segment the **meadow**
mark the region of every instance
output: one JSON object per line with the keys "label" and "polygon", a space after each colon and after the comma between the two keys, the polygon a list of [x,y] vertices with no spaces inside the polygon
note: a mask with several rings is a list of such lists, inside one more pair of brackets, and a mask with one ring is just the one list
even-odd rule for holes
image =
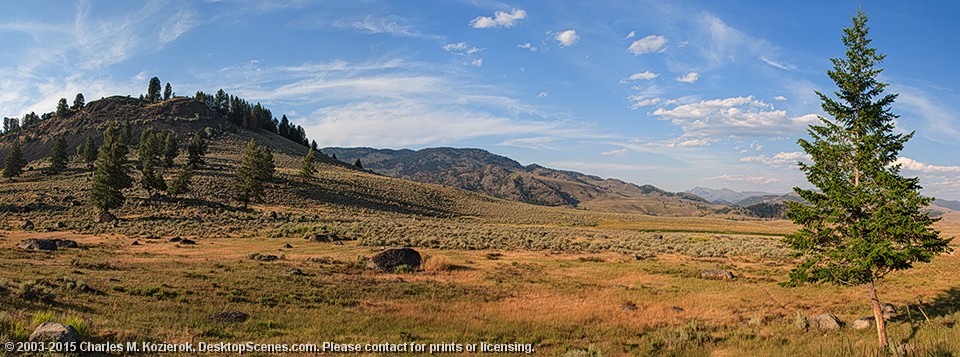
{"label": "meadow", "polygon": [[[723,217],[659,217],[543,207],[511,202],[435,185],[413,183],[356,170],[329,161],[321,165],[315,182],[301,183],[296,178],[297,152],[277,149],[279,177],[269,188],[266,201],[247,207],[229,203],[229,169],[239,158],[230,149],[244,140],[228,132],[214,142],[207,165],[195,178],[196,194],[188,197],[153,199],[133,189],[116,225],[92,223],[93,209],[83,202],[90,173],[75,163],[66,175],[44,176],[37,161],[23,177],[0,186],[0,308],[0,341],[24,341],[40,322],[55,321],[75,325],[87,341],[314,343],[531,343],[537,355],[560,356],[681,355],[751,356],[760,355],[877,355],[875,330],[844,329],[824,332],[797,328],[799,317],[831,312],[847,322],[870,314],[864,289],[829,286],[780,287],[794,261],[779,238],[795,229],[788,221]],[[960,255],[954,252],[890,277],[879,286],[881,298],[898,306],[900,313],[888,327],[897,355],[952,355],[960,352],[960,289],[954,276],[960,271]],[[366,261],[383,248],[413,246],[426,258],[420,270],[401,273],[380,273],[364,268]],[[56,238],[76,240],[82,248],[43,252],[22,250],[15,246],[25,238]],[[946,237],[960,234],[960,214],[947,214],[936,226]],[[737,276],[732,280],[704,280],[698,273],[705,269],[727,269]],[[336,233],[343,241],[325,243],[303,240],[308,233]],[[197,244],[174,243],[171,238],[188,238]],[[277,261],[255,260],[256,256],[276,255]],[[240,312],[245,318],[232,318],[223,312]]]}

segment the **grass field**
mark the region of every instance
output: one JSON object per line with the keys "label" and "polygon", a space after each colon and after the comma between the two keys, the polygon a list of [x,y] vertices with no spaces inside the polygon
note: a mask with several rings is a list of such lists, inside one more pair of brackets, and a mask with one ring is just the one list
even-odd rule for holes
{"label": "grass field", "polygon": [[[301,184],[295,178],[296,156],[278,153],[279,177],[264,203],[245,208],[228,204],[229,170],[236,156],[214,154],[207,169],[197,173],[198,195],[187,199],[151,200],[133,189],[116,225],[91,224],[92,209],[71,200],[84,201],[87,173],[75,168],[65,176],[45,177],[34,171],[0,188],[4,214],[0,227],[0,339],[23,341],[39,323],[50,320],[75,324],[87,340],[104,341],[314,343],[531,343],[539,356],[691,355],[744,356],[769,355],[876,355],[874,330],[805,331],[797,328],[797,316],[833,313],[846,322],[870,314],[863,289],[828,286],[781,287],[793,262],[779,237],[795,229],[790,222],[609,214],[518,204],[433,185],[417,184],[324,164],[315,183]],[[888,328],[899,355],[937,356],[960,353],[960,284],[960,255],[953,253],[891,276],[880,285],[881,299],[899,306],[901,313]],[[384,247],[413,246],[426,256],[422,270],[408,273],[378,273],[364,269],[365,261]],[[33,253],[15,247],[24,238],[76,239],[82,248]],[[936,226],[946,237],[960,234],[960,215],[950,212]],[[347,240],[340,245],[302,240],[308,232],[336,233]],[[728,269],[738,276],[732,281],[700,279],[702,269]],[[250,316],[242,322],[221,321],[212,315],[235,310]],[[276,255],[280,259],[267,262],[250,259],[252,254]],[[214,144],[215,154],[236,143],[226,139]],[[169,242],[173,236],[193,239],[196,246]],[[26,219],[36,224],[32,230],[19,228]]]}

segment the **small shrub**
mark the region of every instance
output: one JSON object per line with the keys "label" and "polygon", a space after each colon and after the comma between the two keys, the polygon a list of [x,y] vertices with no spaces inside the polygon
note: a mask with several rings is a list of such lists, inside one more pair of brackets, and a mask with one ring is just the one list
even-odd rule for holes
{"label": "small shrub", "polygon": [[450,271],[453,266],[447,257],[439,255],[424,255],[423,261],[420,268],[424,271],[433,272],[437,272]]}
{"label": "small shrub", "polygon": [[48,287],[44,286],[43,281],[30,281],[20,284],[19,288],[20,292],[18,296],[24,300],[35,302],[42,302],[47,303],[55,301],[56,296]]}
{"label": "small shrub", "polygon": [[400,264],[395,267],[394,272],[400,274],[409,274],[414,272],[415,271],[413,267],[409,265],[405,264]]}
{"label": "small shrub", "polygon": [[89,336],[89,324],[88,320],[73,316],[68,316],[63,323],[70,326],[77,330],[77,331],[81,337],[85,337]]}
{"label": "small shrub", "polygon": [[27,341],[31,332],[24,323],[15,321],[5,317],[0,317],[0,340],[5,341]]}

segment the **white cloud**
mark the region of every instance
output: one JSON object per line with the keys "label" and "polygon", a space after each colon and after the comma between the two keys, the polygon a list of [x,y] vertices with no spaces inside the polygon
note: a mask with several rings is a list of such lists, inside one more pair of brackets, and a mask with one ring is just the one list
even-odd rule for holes
{"label": "white cloud", "polygon": [[788,99],[784,96],[780,95],[773,97],[774,100],[779,101],[785,101]]}
{"label": "white cloud", "polygon": [[471,65],[478,67],[482,66],[483,62],[483,58],[479,58],[472,61],[471,60]]}
{"label": "white cloud", "polygon": [[159,35],[160,44],[165,44],[175,40],[200,23],[196,15],[193,11],[187,10],[180,10],[172,17],[168,23],[162,26]]}
{"label": "white cloud", "polygon": [[650,98],[639,95],[633,95],[627,98],[633,102],[631,106],[632,109],[638,109],[642,107],[652,106],[661,103],[661,98],[656,97]]}
{"label": "white cloud", "polygon": [[760,59],[765,63],[769,65],[782,70],[791,71],[795,71],[797,70],[796,66],[788,63],[774,61],[764,56],[761,56]]}
{"label": "white cloud", "polygon": [[521,44],[518,45],[518,48],[526,49],[532,52],[536,52],[538,49],[537,47],[528,42]]}
{"label": "white cloud", "polygon": [[442,47],[444,50],[454,55],[463,56],[472,55],[483,50],[476,47],[470,46],[465,42],[460,41],[462,42],[444,44]]}
{"label": "white cloud", "polygon": [[496,11],[493,17],[479,16],[469,22],[470,26],[479,29],[488,28],[505,27],[509,28],[515,26],[518,21],[526,18],[527,15],[525,10],[515,8],[510,13],[502,11]]}
{"label": "white cloud", "polygon": [[933,95],[923,90],[912,87],[900,85],[893,85],[890,92],[899,93],[896,105],[902,107],[905,115],[898,120],[898,125],[903,124],[916,130],[918,134],[930,140],[949,145],[956,145],[960,140],[960,124],[957,120],[960,114],[956,109],[942,103]]}
{"label": "white cloud", "polygon": [[672,108],[661,107],[655,110],[652,115],[659,116],[661,120],[669,120],[673,124],[680,127],[684,132],[683,136],[696,138],[733,136],[738,137],[756,136],[761,137],[781,137],[801,132],[808,125],[819,121],[816,115],[810,114],[797,117],[789,117],[784,110],[775,110],[770,104],[757,100],[753,96],[708,100],[686,104],[678,105]]}
{"label": "white cloud", "polygon": [[626,39],[634,38],[636,36],[636,32],[635,31],[631,31],[625,38]]}
{"label": "white cloud", "polygon": [[544,91],[541,91],[537,96],[538,99],[547,97],[550,94]]}
{"label": "white cloud", "polygon": [[762,176],[734,175],[719,175],[721,176],[716,176],[704,178],[703,180],[708,181],[723,182],[744,183],[764,185],[782,182],[778,178]]}
{"label": "white cloud", "polygon": [[685,75],[676,77],[676,81],[683,83],[694,83],[699,80],[700,77],[699,73],[695,72],[690,72]]}
{"label": "white cloud", "polygon": [[602,156],[619,156],[624,155],[629,152],[629,149],[625,148],[621,148],[621,149],[612,150],[610,151],[606,151],[601,153]]}
{"label": "white cloud", "polygon": [[[772,158],[765,155],[760,155],[740,158],[740,162],[757,162],[772,166],[789,166],[796,165],[796,163],[801,161],[806,162],[810,162],[810,156],[804,152],[797,151],[793,152],[782,152],[775,154]],[[757,148],[758,152],[759,148]]]}
{"label": "white cloud", "polygon": [[666,45],[668,41],[664,36],[656,35],[649,35],[641,39],[635,40],[628,48],[628,52],[638,55],[654,52],[662,52],[666,50]]}
{"label": "white cloud", "polygon": [[628,80],[651,80],[657,78],[659,75],[655,73],[649,71],[646,71],[642,72],[638,72],[633,74],[628,77]]}
{"label": "white cloud", "polygon": [[576,32],[576,30],[566,30],[556,34],[555,38],[562,46],[567,47],[571,46],[579,41],[579,37]]}
{"label": "white cloud", "polygon": [[917,172],[929,174],[943,174],[945,173],[960,174],[960,166],[948,166],[932,165],[923,163],[907,157],[899,157],[894,163],[901,165],[902,169]]}

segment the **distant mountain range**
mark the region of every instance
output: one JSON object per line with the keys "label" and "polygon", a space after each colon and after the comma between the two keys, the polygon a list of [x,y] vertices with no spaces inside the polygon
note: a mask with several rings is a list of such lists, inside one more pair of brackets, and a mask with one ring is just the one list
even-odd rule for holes
{"label": "distant mountain range", "polygon": [[748,206],[760,203],[781,203],[784,201],[801,201],[802,199],[797,194],[792,192],[784,194],[779,194],[760,191],[736,191],[728,188],[716,189],[701,187],[696,187],[685,192],[696,195],[714,203],[744,206]]}
{"label": "distant mountain range", "polygon": [[429,148],[415,151],[407,149],[400,150],[361,148],[331,148],[321,149],[326,155],[335,155],[337,159],[349,163],[359,160],[364,168],[384,175],[416,181],[456,187],[501,198],[542,205],[571,207],[608,212],[635,213],[669,216],[702,216],[714,214],[726,205],[712,203],[694,194],[669,192],[650,185],[637,185],[615,179],[607,179],[577,172],[553,169],[534,164],[525,166],[512,159],[480,149],[440,148]]}

